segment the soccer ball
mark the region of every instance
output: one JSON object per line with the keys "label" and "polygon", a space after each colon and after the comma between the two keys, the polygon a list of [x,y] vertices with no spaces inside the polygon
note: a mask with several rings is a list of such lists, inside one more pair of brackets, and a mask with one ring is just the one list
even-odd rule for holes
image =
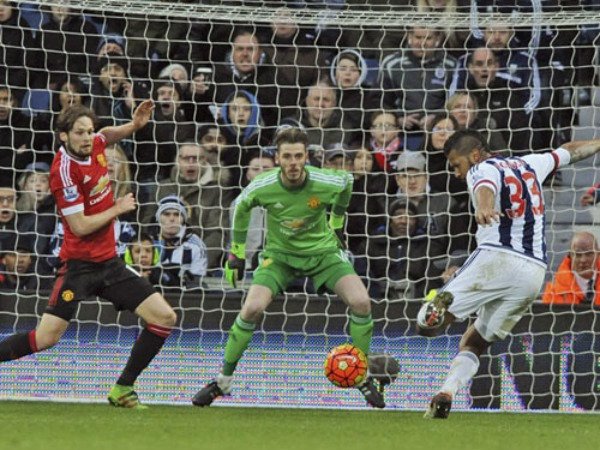
{"label": "soccer ball", "polygon": [[368,365],[366,356],[364,352],[358,348],[350,344],[343,344],[332,349],[327,356],[324,365],[324,372],[329,381],[336,386],[344,388],[355,387],[363,382],[367,374]]}

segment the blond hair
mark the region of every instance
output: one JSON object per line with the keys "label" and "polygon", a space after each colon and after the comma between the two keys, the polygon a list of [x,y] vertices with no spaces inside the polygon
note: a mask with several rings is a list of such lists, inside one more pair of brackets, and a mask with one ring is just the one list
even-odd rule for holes
{"label": "blond hair", "polygon": [[128,160],[124,150],[119,144],[115,143],[114,145],[107,147],[105,151],[114,150],[115,154],[115,160],[118,161],[118,169],[114,175],[114,179],[110,179],[115,198],[119,198],[124,196],[132,191],[131,186],[131,172]]}

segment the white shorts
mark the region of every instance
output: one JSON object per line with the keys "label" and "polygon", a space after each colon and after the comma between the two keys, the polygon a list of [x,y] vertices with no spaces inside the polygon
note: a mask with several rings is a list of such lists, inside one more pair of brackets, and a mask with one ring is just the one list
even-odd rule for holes
{"label": "white shorts", "polygon": [[527,258],[508,252],[484,248],[478,248],[469,258],[455,276],[439,291],[446,291],[453,294],[454,300],[448,311],[455,316],[457,321],[463,321],[475,312],[478,316],[474,324],[475,328],[486,341],[491,342],[504,339],[527,310],[529,306],[537,297],[543,284],[546,270],[541,264]]}

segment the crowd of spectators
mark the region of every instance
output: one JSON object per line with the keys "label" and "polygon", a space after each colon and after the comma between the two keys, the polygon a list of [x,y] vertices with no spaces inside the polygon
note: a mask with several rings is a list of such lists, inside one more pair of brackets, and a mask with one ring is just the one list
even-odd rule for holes
{"label": "crowd of spectators", "polygon": [[[163,19],[76,10],[64,7],[0,1],[0,249],[2,265],[0,287],[25,291],[44,287],[55,270],[63,232],[48,184],[49,165],[60,142],[54,126],[59,113],[72,105],[88,105],[99,118],[98,128],[128,122],[141,99],[153,98],[156,106],[149,126],[106,150],[110,182],[116,198],[133,191],[141,207],[114,223],[119,253],[129,264],[157,285],[190,289],[202,286],[204,276],[219,276],[228,243],[232,201],[259,172],[273,168],[276,162],[271,144],[279,126],[299,126],[309,135],[311,164],[353,172],[355,182],[346,227],[349,247],[360,275],[369,280],[372,296],[411,295],[418,297],[441,284],[455,268],[453,255],[468,253],[475,245],[466,186],[448,171],[442,148],[453,132],[467,127],[485,132],[492,149],[506,156],[546,151],[570,139],[574,86],[590,87],[594,82],[585,68],[593,64],[594,26],[571,29],[551,27],[511,27],[521,12],[531,12],[539,1],[492,1],[420,0],[393,3],[420,11],[477,13],[498,12],[498,24],[466,29],[432,28],[400,24],[395,28],[352,29],[334,25],[311,27],[295,23],[290,8],[319,6],[310,2],[275,2],[281,9],[272,24],[249,27],[196,19]],[[248,240],[248,270],[256,266],[264,238],[264,214],[259,209],[253,213]],[[383,8],[387,2],[346,1],[347,8]],[[600,197],[597,185],[582,198],[583,205],[595,204]],[[549,10],[556,7],[551,0],[541,6]]]}

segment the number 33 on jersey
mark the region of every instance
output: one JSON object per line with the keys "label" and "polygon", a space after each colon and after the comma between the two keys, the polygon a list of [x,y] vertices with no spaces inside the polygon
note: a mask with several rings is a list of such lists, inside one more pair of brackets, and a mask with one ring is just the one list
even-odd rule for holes
{"label": "number 33 on jersey", "polygon": [[478,227],[477,240],[479,246],[490,246],[520,253],[546,264],[546,247],[544,234],[545,210],[542,188],[542,183],[548,175],[569,161],[568,153],[563,148],[553,152],[508,158],[492,157],[472,167],[467,176],[467,183],[472,199],[476,199],[474,192],[484,185],[495,193],[495,209],[502,213],[501,220],[490,227]]}

